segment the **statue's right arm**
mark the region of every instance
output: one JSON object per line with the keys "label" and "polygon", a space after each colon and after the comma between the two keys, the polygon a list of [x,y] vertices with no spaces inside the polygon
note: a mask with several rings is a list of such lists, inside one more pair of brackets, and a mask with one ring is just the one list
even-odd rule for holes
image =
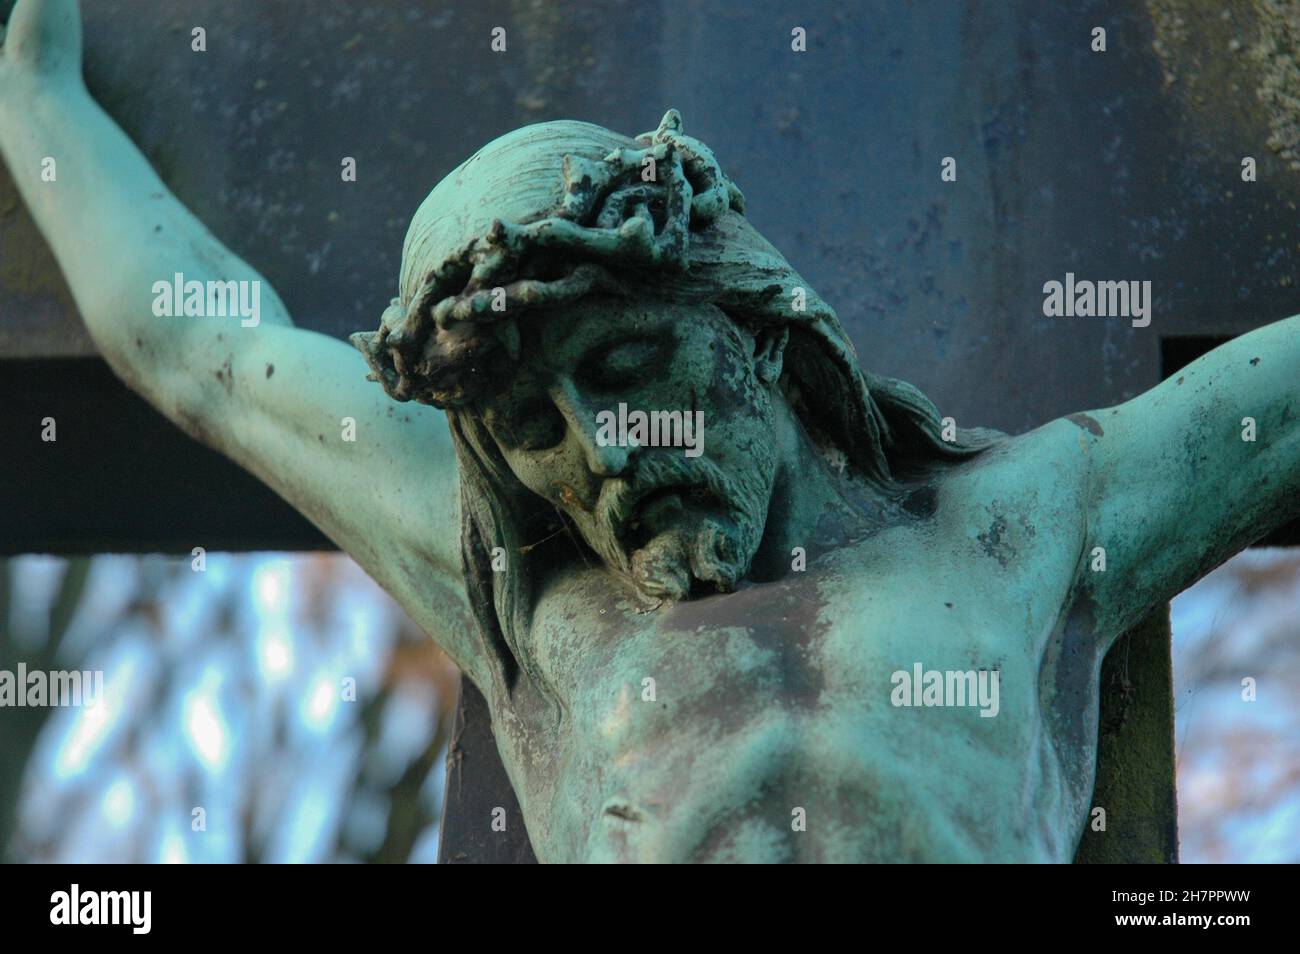
{"label": "statue's right arm", "polygon": [[[56,256],[97,349],[122,379],[191,436],[219,450],[263,480],[359,562],[464,667],[471,663],[459,550],[459,509],[456,467],[445,415],[433,408],[392,402],[367,376],[361,354],[337,339],[294,327],[278,296],[255,270],[224,247],[174,198],[130,140],[87,93],[81,74],[79,11],[75,0],[19,0],[0,46],[0,152],[21,194]],[[261,315],[256,327],[244,327],[238,317],[157,317],[153,285],[180,272],[187,280],[260,281]],[[42,180],[45,157],[55,159],[55,181]],[[345,440],[345,417],[355,421],[355,440]]]}

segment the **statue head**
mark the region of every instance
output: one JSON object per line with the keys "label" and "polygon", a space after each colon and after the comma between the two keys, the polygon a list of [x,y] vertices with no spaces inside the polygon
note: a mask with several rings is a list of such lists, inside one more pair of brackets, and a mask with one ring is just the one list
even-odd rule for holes
{"label": "statue head", "polygon": [[[776,414],[788,410],[826,460],[887,497],[937,464],[970,456],[989,443],[989,435],[967,431],[945,442],[935,408],[912,386],[863,372],[834,312],[744,218],[744,199],[704,144],[684,134],[677,111],[669,111],[655,131],[631,139],[587,123],[560,121],[529,126],[494,140],[442,180],[418,209],[405,240],[398,296],[384,312],[378,331],[351,336],[389,395],[446,409],[460,465],[464,563],[471,601],[507,692],[519,670],[531,670],[525,641],[532,593],[540,575],[593,555],[618,578],[651,599],[682,599],[709,589],[728,590],[744,577],[762,539],[778,465],[772,439]],[[653,446],[609,433],[611,419],[641,411],[689,439],[688,427],[702,421],[694,446]],[[491,572],[494,554],[509,561],[505,572]]]}

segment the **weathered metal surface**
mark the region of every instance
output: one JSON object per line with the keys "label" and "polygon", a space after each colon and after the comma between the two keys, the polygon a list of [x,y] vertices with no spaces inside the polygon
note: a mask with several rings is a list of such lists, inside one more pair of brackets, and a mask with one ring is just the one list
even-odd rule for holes
{"label": "weathered metal surface", "polygon": [[1104,830],[1094,829],[1095,815],[1084,830],[1075,859],[1076,863],[1170,863],[1178,861],[1176,788],[1171,783],[1175,770],[1174,725],[1170,620],[1168,611],[1154,613],[1115,644],[1104,663],[1101,675],[1102,699],[1099,728],[1096,784],[1092,807],[1104,809]]}
{"label": "weathered metal surface", "polygon": [[[777,4],[484,4],[449,10],[402,2],[328,8],[313,4],[85,3],[89,83],[178,193],[224,242],[264,271],[301,324],[337,335],[371,327],[395,285],[401,239],[411,212],[433,182],[486,141],[525,122],[558,117],[585,119],[627,131],[649,128],[667,105],[678,107],[750,197],[749,217],[839,311],[867,368],[914,381],[961,422],[1020,431],[1066,412],[1115,403],[1157,381],[1160,337],[1187,334],[1231,335],[1296,311],[1296,181],[1276,114],[1278,80],[1250,50],[1284,29],[1260,26],[1269,4],[1245,6],[1226,22],[1206,3],[1083,4],[1061,9],[1028,2],[954,8],[949,2],[790,11]],[[0,171],[0,354],[42,356],[89,351],[54,265]],[[1081,276],[1151,279],[1157,300],[1153,325],[1042,317],[1042,283],[1069,270]],[[487,32],[497,24],[509,30],[508,53],[490,53]],[[208,29],[209,52],[191,53],[187,37],[194,24]],[[795,24],[808,29],[809,52],[791,54],[788,35]],[[1092,53],[1087,40],[1094,24],[1108,28],[1108,52]],[[358,158],[358,182],[342,183],[337,173],[342,156]],[[958,182],[939,181],[942,156],[958,159]],[[1258,160],[1259,182],[1241,182],[1240,159]],[[1148,802],[1172,823],[1172,799]],[[458,825],[451,815],[444,832],[453,853]]]}

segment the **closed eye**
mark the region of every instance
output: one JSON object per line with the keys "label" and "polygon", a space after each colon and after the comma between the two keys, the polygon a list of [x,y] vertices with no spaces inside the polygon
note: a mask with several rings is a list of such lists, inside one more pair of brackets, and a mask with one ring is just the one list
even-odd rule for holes
{"label": "closed eye", "polygon": [[662,365],[670,358],[675,346],[675,340],[669,333],[658,339],[642,338],[624,340],[600,349],[585,358],[580,368],[579,377],[588,386],[604,392],[617,392],[631,389],[652,379]]}
{"label": "closed eye", "polygon": [[529,452],[547,450],[561,443],[565,437],[566,425],[557,408],[550,401],[539,400],[513,405],[506,413],[491,410],[484,419],[496,441],[511,449]]}

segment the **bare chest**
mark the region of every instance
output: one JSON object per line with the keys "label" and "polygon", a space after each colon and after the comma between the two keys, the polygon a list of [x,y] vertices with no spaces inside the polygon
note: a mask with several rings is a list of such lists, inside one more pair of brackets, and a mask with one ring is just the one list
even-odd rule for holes
{"label": "bare chest", "polygon": [[[1067,851],[1038,819],[1068,811],[1073,800],[1050,725],[1042,716],[1044,663],[1060,630],[1078,549],[1039,531],[1024,514],[995,507],[947,516],[936,525],[900,528],[816,559],[780,580],[647,612],[598,574],[572,580],[539,600],[533,631],[540,662],[567,704],[560,734],[539,749],[564,752],[574,770],[558,778],[521,751],[520,774],[540,780],[535,789],[567,858],[741,859],[757,854],[770,860],[999,857],[1037,859]],[[978,823],[968,809],[981,805]]]}

